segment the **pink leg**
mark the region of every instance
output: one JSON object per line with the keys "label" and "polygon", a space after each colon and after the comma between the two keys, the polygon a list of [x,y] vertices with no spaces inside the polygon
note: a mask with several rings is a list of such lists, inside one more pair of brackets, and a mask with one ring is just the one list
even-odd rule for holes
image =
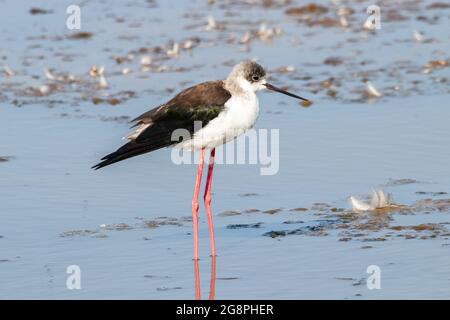
{"label": "pink leg", "polygon": [[204,159],[204,148],[200,152],[200,157],[198,165],[197,175],[195,185],[194,193],[192,201],[192,213],[193,227],[194,249],[194,260],[198,260],[198,214],[199,206],[198,199],[200,188]]}
{"label": "pink leg", "polygon": [[210,206],[211,202],[211,192],[212,178],[214,163],[215,153],[215,149],[212,149],[210,155],[209,163],[208,168],[207,179],[205,188],[204,199],[207,216],[209,231],[210,236],[211,256],[216,256],[213,223],[211,210]]}
{"label": "pink leg", "polygon": [[201,296],[200,285],[199,268],[198,259],[195,259],[194,262],[194,270],[195,288],[195,294],[196,300],[200,300]]}

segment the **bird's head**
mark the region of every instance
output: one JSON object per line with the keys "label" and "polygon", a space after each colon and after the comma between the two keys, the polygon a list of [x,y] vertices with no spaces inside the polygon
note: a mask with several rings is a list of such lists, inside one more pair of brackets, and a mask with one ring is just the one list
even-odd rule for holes
{"label": "bird's head", "polygon": [[249,60],[244,60],[235,66],[226,81],[228,85],[232,89],[238,89],[245,92],[255,92],[259,90],[266,89],[278,92],[301,100],[308,101],[308,100],[297,95],[290,93],[267,82],[267,76],[265,71],[263,67],[257,63],[253,61]]}

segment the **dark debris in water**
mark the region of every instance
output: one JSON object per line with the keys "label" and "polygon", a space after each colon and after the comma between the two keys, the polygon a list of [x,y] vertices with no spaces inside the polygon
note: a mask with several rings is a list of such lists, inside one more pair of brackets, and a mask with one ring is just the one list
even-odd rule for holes
{"label": "dark debris in water", "polygon": [[319,5],[312,3],[310,3],[304,6],[288,8],[285,12],[286,14],[292,16],[308,15],[312,14],[319,15],[328,12],[328,8],[324,6]]}
{"label": "dark debris in water", "polygon": [[73,230],[64,232],[59,235],[62,237],[66,237],[83,236],[90,236],[99,233],[99,231],[97,230],[89,230],[85,229],[87,230]]}
{"label": "dark debris in water", "polygon": [[357,279],[349,277],[336,277],[335,279],[339,280],[348,281],[356,281]]}
{"label": "dark debris in water", "polygon": [[218,214],[218,216],[226,217],[231,216],[241,215],[241,213],[237,211],[228,210],[230,211],[225,211]]}
{"label": "dark debris in water", "polygon": [[332,207],[330,204],[324,203],[314,203],[312,207],[311,206],[311,210],[321,212],[325,212],[329,211]]}
{"label": "dark debris in water", "polygon": [[318,224],[319,225],[310,226],[306,226],[298,228],[291,230],[275,230],[264,233],[263,236],[267,236],[272,238],[283,237],[290,235],[297,235],[320,236],[324,236],[328,235],[326,229],[332,221],[323,221]]}
{"label": "dark debris in water", "polygon": [[80,32],[76,32],[68,36],[70,37],[67,38],[76,40],[85,39],[89,39],[93,37],[93,33],[84,31]]}
{"label": "dark debris in water", "polygon": [[[340,242],[358,241],[367,242],[381,242],[396,238],[425,240],[439,238],[449,239],[450,235],[449,227],[450,222],[432,223],[425,222],[415,225],[409,225],[393,224],[395,214],[406,215],[422,214],[432,212],[441,213],[450,213],[450,199],[421,199],[410,205],[400,205],[363,212],[354,212],[334,207],[326,203],[315,203],[310,210],[303,207],[299,210],[289,210],[282,212],[293,217],[297,211],[308,211],[308,215],[316,216],[321,218],[307,221],[301,220],[285,220],[279,224],[285,226],[300,224],[302,226],[290,229],[281,227],[280,228],[264,232],[263,236],[274,238],[278,238],[295,235],[312,236],[326,236],[335,235]],[[142,218],[136,218],[139,222],[134,224],[120,223],[100,226],[100,228],[91,230],[85,229],[68,231],[61,234],[60,237],[72,237],[79,236],[83,237],[102,238],[108,237],[107,232],[132,230],[138,228],[153,229],[165,226],[183,227],[185,222],[191,223],[191,216],[186,216],[180,218],[160,217],[150,220]],[[260,229],[267,228],[264,222],[227,224],[226,229],[230,230],[245,229]],[[257,209],[251,209],[245,211],[274,214],[282,211],[282,209],[272,209],[264,211]],[[227,211],[218,215],[231,217],[242,214],[236,211]],[[372,246],[361,246],[362,249],[372,248]]]}
{"label": "dark debris in water", "polygon": [[122,123],[126,123],[130,122],[131,118],[132,117],[126,116],[108,116],[110,117],[105,116],[101,116],[100,119],[101,121],[106,122],[113,122]]}
{"label": "dark debris in water", "polygon": [[420,182],[414,179],[406,178],[402,179],[389,179],[387,183],[383,186],[399,186],[409,184],[421,183]]}
{"label": "dark debris in water", "polygon": [[103,104],[106,103],[112,105],[116,105],[121,103],[122,101],[116,98],[112,97],[106,98],[102,98],[95,96],[93,98],[92,96],[92,101],[95,105],[99,104]]}
{"label": "dark debris in water", "polygon": [[120,223],[118,224],[114,224],[105,226],[104,228],[107,230],[123,231],[124,230],[131,230],[132,228],[131,226],[125,223]]}
{"label": "dark debris in water", "polygon": [[10,161],[13,157],[9,156],[0,156],[0,163],[2,162],[6,162]]}
{"label": "dark debris in water", "polygon": [[286,220],[288,221],[283,221],[283,224],[300,224],[305,222],[301,220]]}
{"label": "dark debris in water", "polygon": [[162,217],[152,220],[148,220],[144,221],[143,225],[147,228],[156,228],[162,226],[183,226],[183,224],[179,219],[175,218]]}
{"label": "dark debris in water", "polygon": [[437,196],[441,196],[446,195],[449,193],[442,191],[435,192],[423,191],[418,191],[415,193],[420,195]]}
{"label": "dark debris in water", "polygon": [[259,223],[245,224],[230,224],[225,227],[228,229],[241,229],[256,228],[260,228],[262,224],[262,222],[257,222]]}
{"label": "dark debris in water", "polygon": [[164,291],[179,290],[184,288],[178,286],[176,287],[159,287],[155,290],[160,291]]}
{"label": "dark debris in water", "polygon": [[296,207],[298,208],[293,208],[288,211],[299,212],[304,212],[308,211],[308,208],[300,207]]}
{"label": "dark debris in water", "polygon": [[170,277],[166,275],[166,276],[149,275],[147,275],[149,274],[145,275],[144,274],[144,278],[153,279],[169,279]]}
{"label": "dark debris in water", "polygon": [[190,221],[185,217],[180,218],[164,217],[158,217],[152,220],[146,220],[142,218],[135,218],[140,222],[133,224],[124,223],[110,224],[103,224],[97,229],[90,229],[72,230],[64,232],[59,235],[62,237],[72,237],[79,236],[84,237],[88,236],[94,238],[104,238],[108,237],[108,232],[115,231],[128,231],[136,229],[153,229],[158,228],[164,226],[174,226],[179,227],[183,226],[183,222]]}
{"label": "dark debris in water", "polygon": [[274,208],[276,209],[271,209],[263,211],[263,213],[272,215],[281,211],[283,210],[280,208]]}
{"label": "dark debris in water", "polygon": [[263,236],[267,236],[272,238],[283,237],[287,235],[287,231],[282,230],[280,231],[270,231],[263,234]]}
{"label": "dark debris in water", "polygon": [[[326,203],[315,203],[311,209],[313,215],[322,217],[322,220],[302,221],[288,220],[281,223],[284,225],[299,223],[304,225],[299,228],[290,229],[272,230],[265,233],[262,235],[274,238],[284,237],[290,235],[323,236],[332,234],[338,236],[338,241],[345,242],[356,240],[367,242],[387,241],[392,238],[400,237],[406,239],[431,239],[439,237],[446,237],[450,236],[450,232],[448,227],[448,223],[443,222],[439,223],[423,223],[415,225],[393,225],[395,214],[406,215],[425,214],[428,212],[443,212],[450,213],[450,199],[424,199],[417,201],[410,205],[394,205],[365,212],[354,212],[339,208],[334,207]],[[288,212],[292,212],[291,208]],[[366,246],[362,248],[370,248]]]}
{"label": "dark debris in water", "polygon": [[337,66],[343,64],[344,62],[345,61],[341,58],[337,57],[330,57],[324,60],[324,64],[333,66]]}
{"label": "dark debris in water", "polygon": [[[67,83],[58,78],[43,82],[41,76],[34,74],[36,66],[43,62],[54,65],[63,65],[68,62],[88,65],[101,59],[114,61],[114,66],[107,70],[105,77],[111,79],[111,87],[121,87],[114,80],[120,77],[128,77],[137,83],[149,80],[149,73],[187,72],[206,67],[202,64],[189,66],[184,58],[200,54],[207,57],[209,49],[224,46],[235,54],[214,66],[224,65],[229,67],[238,62],[242,52],[251,53],[256,40],[274,46],[282,45],[278,38],[284,38],[294,49],[311,43],[308,38],[316,37],[321,28],[332,28],[334,32],[346,36],[317,46],[311,45],[308,50],[319,55],[326,50],[333,53],[343,49],[353,53],[351,57],[345,55],[324,57],[326,66],[332,66],[333,72],[321,70],[322,63],[299,62],[294,65],[286,65],[271,69],[271,73],[304,89],[318,98],[337,100],[343,103],[373,103],[375,99],[361,95],[359,84],[364,80],[381,79],[378,83],[386,83],[380,90],[386,97],[401,97],[418,94],[448,93],[448,78],[441,73],[450,65],[448,54],[439,47],[446,41],[426,30],[419,30],[415,33],[427,36],[416,42],[423,44],[432,44],[436,46],[432,60],[425,54],[433,48],[424,49],[422,59],[410,60],[401,59],[385,62],[378,66],[374,61],[364,56],[364,50],[353,50],[364,45],[376,33],[364,29],[360,18],[363,11],[359,2],[332,3],[326,6],[310,2],[299,5],[291,1],[262,0],[258,1],[232,1],[214,5],[214,12],[190,12],[190,7],[178,8],[187,24],[180,22],[178,38],[164,39],[160,43],[148,44],[140,30],[152,28],[155,21],[167,22],[154,16],[146,21],[130,21],[121,14],[104,23],[118,23],[121,29],[126,28],[123,33],[117,34],[112,47],[110,39],[105,39],[103,30],[72,31],[66,35],[51,35],[44,33],[25,36],[26,48],[34,52],[21,57],[23,61],[12,67],[4,66],[7,80],[0,85],[1,99],[18,106],[41,104],[52,106],[57,105],[54,101],[62,101],[61,105],[67,104],[68,100],[76,102],[90,102],[112,105],[123,104],[124,100],[114,96],[107,84],[90,81],[79,74],[72,83],[68,77]],[[383,3],[384,21],[393,32],[398,24],[402,38],[380,44],[387,47],[415,41],[411,32],[403,32],[405,26],[400,24],[412,19],[433,25],[445,20],[448,6],[445,2],[426,3],[419,1],[406,1],[399,3]],[[75,41],[84,41],[95,38],[96,44],[95,55],[73,54]],[[290,39],[292,32],[283,30],[291,28],[292,22],[307,25]],[[256,9],[255,19],[241,18],[241,11],[247,8]],[[53,13],[46,8],[33,7],[27,10],[33,15]],[[286,17],[271,21],[266,14],[268,7],[275,15]],[[330,77],[340,79],[342,83],[320,84]],[[179,91],[186,81],[181,79],[174,89]],[[57,99],[50,101],[47,97],[56,95]],[[20,56],[20,52],[12,52],[11,55]],[[309,103],[302,103],[302,107],[308,107]],[[423,12],[415,16],[413,12]],[[54,42],[62,43],[57,47]],[[157,6],[154,1],[150,6]]]}
{"label": "dark debris in water", "polygon": [[261,212],[261,210],[254,208],[249,208],[251,209],[247,209],[242,212],[244,213],[256,213]]}
{"label": "dark debris in water", "polygon": [[51,10],[49,10],[37,7],[32,7],[29,11],[31,15],[37,15],[48,14],[54,12]]}
{"label": "dark debris in water", "polygon": [[388,240],[384,237],[371,237],[373,238],[368,237],[361,240],[364,242],[372,242],[385,241]]}
{"label": "dark debris in water", "polygon": [[360,286],[366,284],[366,278],[362,278],[360,279],[355,281],[352,285],[353,286]]}
{"label": "dark debris in water", "polygon": [[434,211],[445,212],[449,212],[450,210],[450,199],[424,199],[416,202],[412,205],[411,209],[416,212]]}
{"label": "dark debris in water", "polygon": [[430,10],[437,9],[437,10],[444,9],[449,9],[450,7],[450,3],[438,2],[434,2],[426,7],[426,9]]}
{"label": "dark debris in water", "polygon": [[[335,225],[335,229],[341,229],[340,235],[348,238],[352,237],[362,239],[362,241],[385,241],[392,237],[402,237],[406,239],[422,239],[435,238],[439,236],[444,237],[449,236],[449,231],[446,223],[423,223],[415,225],[392,225],[394,214],[410,215],[417,214],[425,214],[428,212],[450,212],[450,199],[427,199],[423,200],[419,200],[408,206],[395,206],[379,209],[364,213],[344,212],[337,215],[341,222]],[[373,232],[381,232],[384,234],[373,238],[368,236]]]}
{"label": "dark debris in water", "polygon": [[94,96],[90,99],[94,105],[103,104],[108,104],[114,106],[122,103],[136,96],[136,92],[132,91],[121,91],[112,95],[108,95],[107,97]]}

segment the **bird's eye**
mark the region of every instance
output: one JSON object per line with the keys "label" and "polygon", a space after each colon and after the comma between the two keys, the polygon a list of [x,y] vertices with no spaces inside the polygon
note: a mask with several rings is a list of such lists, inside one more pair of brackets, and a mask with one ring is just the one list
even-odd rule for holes
{"label": "bird's eye", "polygon": [[259,76],[254,75],[253,77],[252,75],[252,80],[254,81],[258,81],[259,80]]}

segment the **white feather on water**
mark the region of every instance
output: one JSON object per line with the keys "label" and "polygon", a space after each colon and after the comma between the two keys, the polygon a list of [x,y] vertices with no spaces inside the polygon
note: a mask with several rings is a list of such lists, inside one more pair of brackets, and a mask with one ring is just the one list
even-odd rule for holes
{"label": "white feather on water", "polygon": [[179,44],[176,42],[174,42],[173,47],[166,52],[168,56],[173,57],[177,57],[179,53]]}
{"label": "white feather on water", "polygon": [[387,194],[381,189],[377,189],[379,190],[373,190],[372,192],[371,205],[374,208],[383,208],[391,205],[390,197],[391,196]]}
{"label": "white feather on water", "polygon": [[47,79],[51,80],[55,80],[56,79],[54,75],[53,75],[49,69],[45,68],[44,67],[44,72]]}
{"label": "white feather on water", "polygon": [[15,74],[15,72],[7,66],[5,64],[4,69],[4,71],[6,76],[14,76]]}
{"label": "white feather on water", "polygon": [[391,206],[391,195],[387,194],[381,189],[376,189],[378,190],[373,190],[369,202],[364,201],[356,198],[352,196],[349,199],[353,211],[358,212],[372,211],[376,209],[383,208]]}
{"label": "white feather on water", "polygon": [[103,73],[100,77],[99,83],[98,84],[98,88],[103,89],[107,88],[108,87],[108,83],[106,79],[103,75]]}
{"label": "white feather on water", "polygon": [[207,24],[205,28],[204,29],[205,31],[209,31],[213,30],[217,28],[217,25],[215,20],[213,16],[209,14]]}
{"label": "white feather on water", "polygon": [[45,95],[49,94],[50,92],[50,87],[47,85],[43,85],[39,86],[38,90],[40,94],[44,96]]}
{"label": "white feather on water", "polygon": [[423,36],[419,31],[415,30],[414,32],[413,30],[413,35],[416,42],[422,42],[423,40]]}
{"label": "white feather on water", "polygon": [[349,198],[352,208],[352,210],[356,212],[368,211],[372,209],[371,208],[369,204],[362,201],[352,196]]}
{"label": "white feather on water", "polygon": [[381,97],[382,95],[372,84],[372,83],[368,81],[366,84],[366,91],[369,96],[376,97]]}
{"label": "white feather on water", "polygon": [[144,66],[149,66],[152,62],[152,57],[148,55],[144,56],[142,56],[141,59],[140,64]]}

